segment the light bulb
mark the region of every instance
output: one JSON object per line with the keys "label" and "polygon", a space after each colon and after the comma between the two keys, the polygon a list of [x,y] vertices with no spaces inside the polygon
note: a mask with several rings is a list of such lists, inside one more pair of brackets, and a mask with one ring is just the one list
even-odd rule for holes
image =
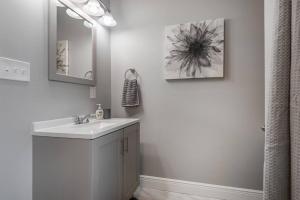
{"label": "light bulb", "polygon": [[78,3],[82,4],[87,2],[87,0],[70,0],[75,3]]}
{"label": "light bulb", "polygon": [[80,17],[77,13],[70,9],[67,9],[66,12],[71,18],[78,19],[82,19],[82,17]]}
{"label": "light bulb", "polygon": [[66,7],[58,0],[56,2],[56,6],[59,7]]}
{"label": "light bulb", "polygon": [[93,24],[87,21],[84,21],[83,24],[84,26],[90,29],[94,28],[93,27]]}
{"label": "light bulb", "polygon": [[102,7],[100,5],[98,1],[94,0],[90,0],[87,4],[83,6],[83,10],[88,14],[94,16],[99,16],[97,17],[104,15],[104,11]]}
{"label": "light bulb", "polygon": [[101,20],[99,20],[102,25],[110,27],[113,27],[117,25],[117,23],[113,17],[109,12],[108,14],[106,14],[99,19]]}

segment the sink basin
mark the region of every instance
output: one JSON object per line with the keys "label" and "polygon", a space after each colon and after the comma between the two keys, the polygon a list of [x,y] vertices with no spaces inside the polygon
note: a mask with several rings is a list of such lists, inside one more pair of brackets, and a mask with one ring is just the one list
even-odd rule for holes
{"label": "sink basin", "polygon": [[91,120],[89,123],[76,125],[73,121],[73,118],[66,118],[62,119],[59,119],[47,121],[35,122],[33,124],[33,128],[32,135],[36,136],[59,137],[69,138],[90,139],[94,139],[115,131],[131,125],[136,123],[140,120],[129,118],[117,118],[102,120]]}

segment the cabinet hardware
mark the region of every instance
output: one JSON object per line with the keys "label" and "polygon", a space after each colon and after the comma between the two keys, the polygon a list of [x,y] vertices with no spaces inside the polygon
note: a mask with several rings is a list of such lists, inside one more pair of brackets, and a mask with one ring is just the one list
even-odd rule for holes
{"label": "cabinet hardware", "polygon": [[125,149],[124,149],[127,154],[128,152],[128,147],[129,149],[128,141],[128,137],[125,137]]}
{"label": "cabinet hardware", "polygon": [[121,155],[124,155],[124,139],[121,139],[120,143],[121,143],[120,151]]}

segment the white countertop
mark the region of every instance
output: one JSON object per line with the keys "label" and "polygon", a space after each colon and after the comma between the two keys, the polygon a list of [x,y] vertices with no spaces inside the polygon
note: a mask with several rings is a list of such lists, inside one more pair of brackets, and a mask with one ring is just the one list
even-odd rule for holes
{"label": "white countertop", "polygon": [[57,137],[64,138],[92,139],[98,138],[107,134],[134,124],[140,121],[139,119],[127,118],[116,118],[100,120],[91,120],[91,122],[86,124],[75,125],[72,118],[65,118],[61,119],[51,120],[47,121],[33,122],[32,133],[33,136]]}

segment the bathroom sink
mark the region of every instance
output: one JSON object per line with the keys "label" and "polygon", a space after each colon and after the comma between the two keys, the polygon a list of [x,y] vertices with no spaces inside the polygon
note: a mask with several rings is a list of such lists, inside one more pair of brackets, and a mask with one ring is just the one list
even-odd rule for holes
{"label": "bathroom sink", "polygon": [[33,124],[33,128],[32,135],[38,136],[55,137],[73,138],[88,139],[94,139],[133,124],[139,121],[138,119],[126,118],[117,118],[101,120],[91,120],[89,123],[76,125],[73,121],[73,118],[66,118],[64,119],[60,119],[47,121],[35,122]]}
{"label": "bathroom sink", "polygon": [[101,121],[100,120],[98,121],[93,121],[89,123],[85,124],[80,124],[78,125],[74,124],[63,126],[57,127],[54,129],[61,131],[59,132],[64,132],[81,133],[85,133],[87,134],[100,131],[103,129],[113,125],[117,123],[116,122],[104,121],[105,120]]}

